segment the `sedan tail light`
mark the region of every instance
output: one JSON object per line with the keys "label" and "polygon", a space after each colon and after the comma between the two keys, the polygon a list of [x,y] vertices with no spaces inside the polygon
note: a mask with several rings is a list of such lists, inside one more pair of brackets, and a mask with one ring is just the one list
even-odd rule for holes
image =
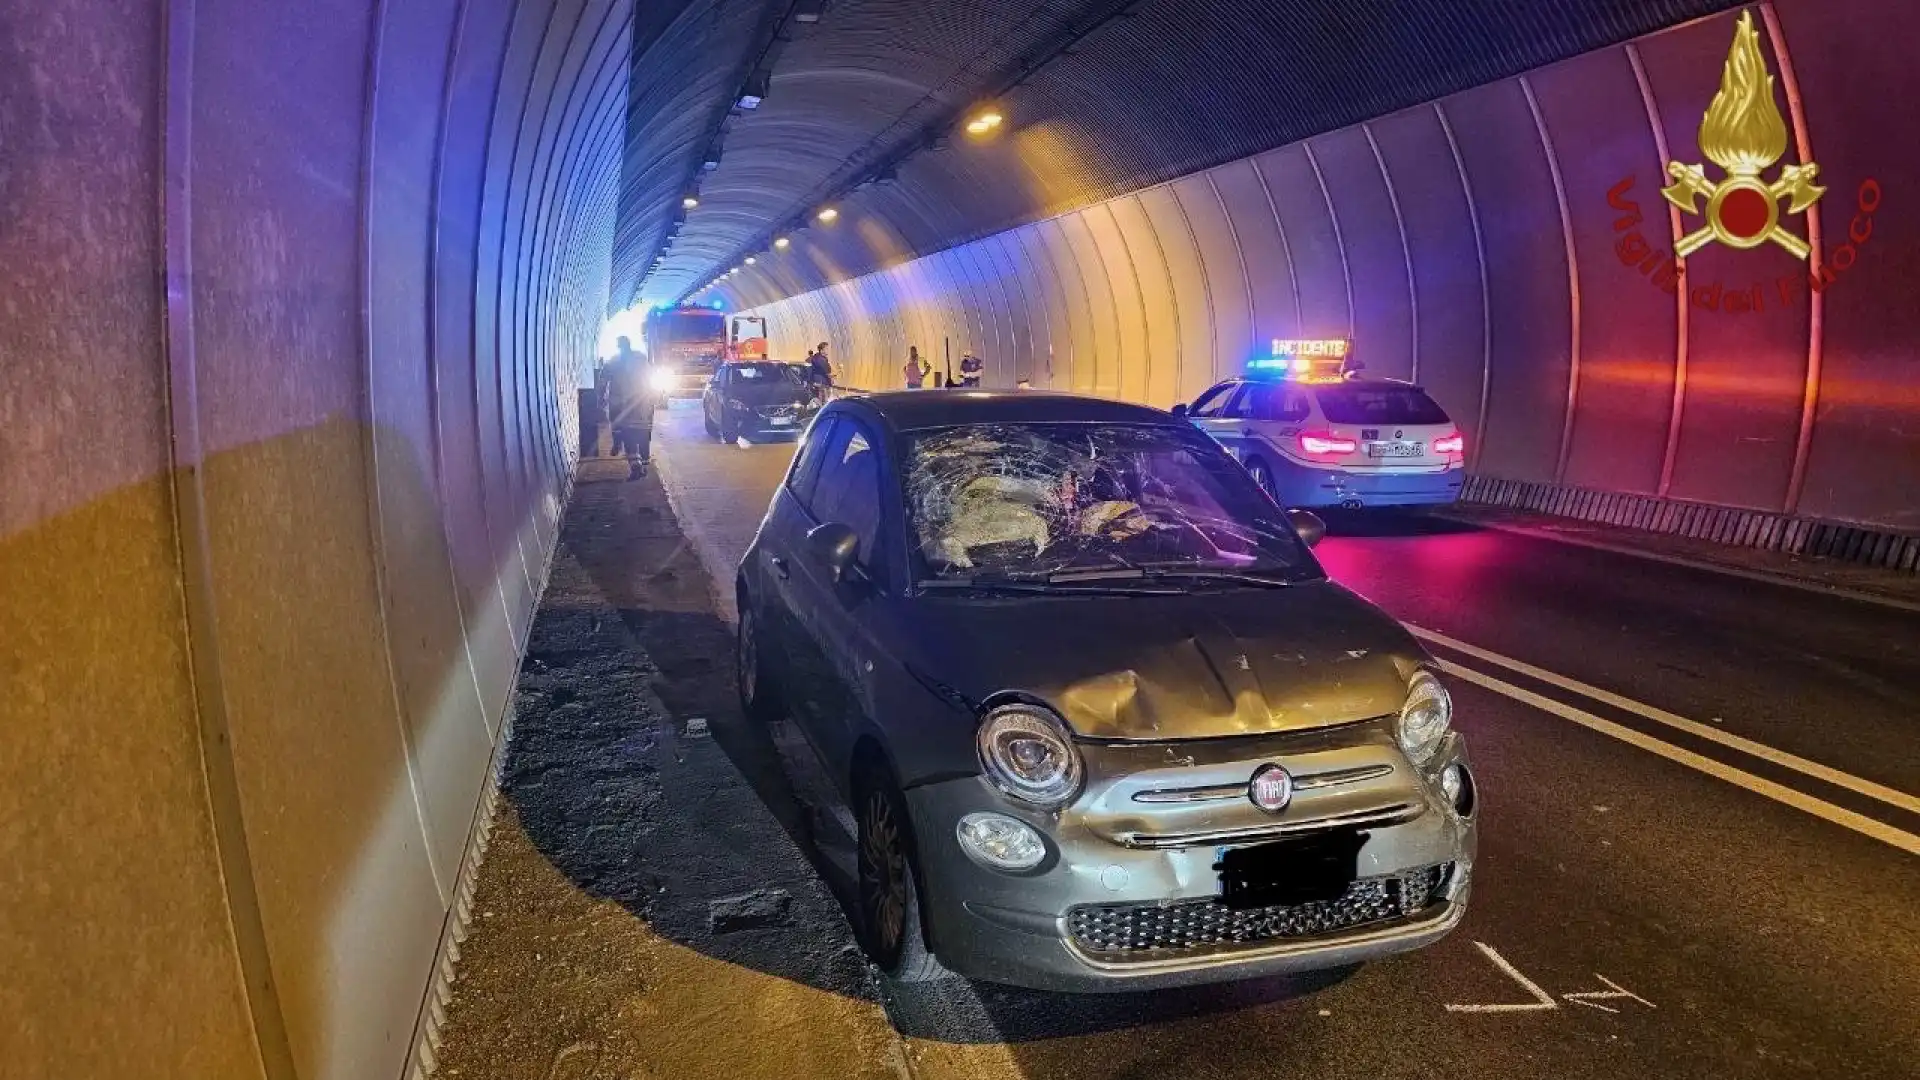
{"label": "sedan tail light", "polygon": [[1358,448],[1357,442],[1351,439],[1337,437],[1331,434],[1301,434],[1298,440],[1303,451],[1311,455],[1337,455],[1355,453]]}
{"label": "sedan tail light", "polygon": [[1464,436],[1456,433],[1451,435],[1436,439],[1432,442],[1432,451],[1437,454],[1456,454],[1464,452]]}

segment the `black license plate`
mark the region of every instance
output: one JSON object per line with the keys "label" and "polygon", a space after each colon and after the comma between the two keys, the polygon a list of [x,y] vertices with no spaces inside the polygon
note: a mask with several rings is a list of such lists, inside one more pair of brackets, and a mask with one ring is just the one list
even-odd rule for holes
{"label": "black license plate", "polygon": [[1236,910],[1280,905],[1293,905],[1337,899],[1349,889],[1357,875],[1357,856],[1369,835],[1352,829],[1224,850],[1214,868],[1220,873],[1221,898],[1228,907]]}

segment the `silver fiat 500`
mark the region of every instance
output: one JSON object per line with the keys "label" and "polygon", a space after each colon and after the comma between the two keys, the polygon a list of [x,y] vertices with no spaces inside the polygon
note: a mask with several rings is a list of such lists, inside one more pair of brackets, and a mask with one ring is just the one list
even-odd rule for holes
{"label": "silver fiat 500", "polygon": [[738,573],[739,669],[743,702],[755,718],[796,723],[852,808],[858,831],[859,935],[873,962],[897,980],[951,972],[1010,984],[1083,991],[1128,990],[1346,965],[1434,943],[1464,917],[1475,847],[1477,793],[1447,692],[1422,646],[1387,614],[1327,578],[1309,550],[1325,529],[1312,515],[1278,507],[1212,439],[1164,411],[1054,394],[953,391],[885,394],[837,400],[816,418]]}

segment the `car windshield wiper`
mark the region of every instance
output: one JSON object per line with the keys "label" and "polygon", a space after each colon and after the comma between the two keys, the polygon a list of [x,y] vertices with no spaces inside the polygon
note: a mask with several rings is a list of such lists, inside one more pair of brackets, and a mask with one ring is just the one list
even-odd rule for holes
{"label": "car windshield wiper", "polygon": [[1083,578],[1072,574],[1065,576],[1051,575],[1046,578],[1011,578],[999,576],[960,576],[924,579],[916,582],[916,587],[925,590],[950,591],[990,591],[1037,594],[1083,594],[1092,592],[1117,593],[1128,595],[1176,595],[1181,590],[1146,586],[1110,585],[1102,578]]}
{"label": "car windshield wiper", "polygon": [[1265,588],[1282,588],[1296,584],[1293,580],[1243,572],[1199,567],[1188,568],[1182,567],[1115,567],[1080,571],[1065,571],[1050,575],[1048,580],[1056,583],[1137,580],[1154,582],[1167,581],[1200,581],[1226,583]]}

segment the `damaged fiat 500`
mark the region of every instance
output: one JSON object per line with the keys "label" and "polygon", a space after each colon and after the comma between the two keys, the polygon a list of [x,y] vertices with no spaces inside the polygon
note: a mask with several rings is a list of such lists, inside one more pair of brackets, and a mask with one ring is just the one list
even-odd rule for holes
{"label": "damaged fiat 500", "polygon": [[1432,659],[1399,623],[1327,577],[1308,549],[1325,530],[1311,514],[1278,508],[1215,442],[1161,411],[1063,394],[958,392],[882,394],[838,400],[817,417],[740,568],[738,675],[749,716],[795,723],[853,811],[859,880],[856,928],[872,961],[896,980],[927,978],[946,970],[988,981],[1075,991],[1132,990],[1349,965],[1436,942],[1464,917],[1476,838],[1475,783]]}

